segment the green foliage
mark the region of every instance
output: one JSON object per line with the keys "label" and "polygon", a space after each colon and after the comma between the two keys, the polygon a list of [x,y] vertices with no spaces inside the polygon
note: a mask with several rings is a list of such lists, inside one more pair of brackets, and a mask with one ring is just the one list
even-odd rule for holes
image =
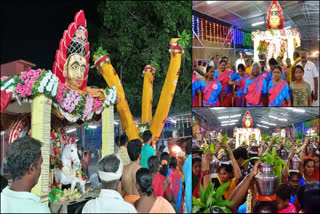
{"label": "green foliage", "polygon": [[187,48],[190,44],[191,35],[185,32],[187,31],[183,30],[184,31],[180,34],[178,30],[178,38],[181,38],[178,41],[179,46],[182,48]]}
{"label": "green foliage", "polygon": [[290,141],[289,139],[286,139],[284,143],[285,144],[283,144],[286,149],[290,150],[291,146]]}
{"label": "green foliage", "polygon": [[[141,73],[145,65],[149,64],[151,60],[158,63],[159,67],[156,71],[153,89],[153,115],[156,109],[166,75],[169,67],[170,55],[168,50],[171,38],[179,38],[179,33],[183,37],[181,41],[187,45],[184,41],[187,39],[187,34],[191,35],[191,31],[192,13],[190,9],[192,6],[192,1],[101,1],[98,6],[97,10],[98,12],[96,18],[102,23],[94,28],[90,29],[88,24],[89,39],[91,50],[96,50],[101,45],[103,48],[108,50],[111,63],[118,74],[122,83],[131,112],[134,117],[141,117],[141,111],[143,80]],[[191,112],[192,100],[191,95],[191,40],[189,40],[189,47],[185,49],[185,54],[181,61],[180,75],[169,113]],[[104,88],[105,81],[101,75],[91,71],[88,80],[88,86],[98,86]],[[97,31],[96,37],[90,36]]]}
{"label": "green foliage", "polygon": [[270,142],[270,138],[271,139],[269,135],[266,133],[261,136],[262,140],[266,142]]}
{"label": "green foliage", "polygon": [[289,169],[286,163],[278,156],[277,155],[276,149],[274,146],[271,151],[271,152],[269,151],[264,155],[259,158],[260,157],[253,157],[246,160],[245,161],[243,164],[251,160],[259,160],[265,163],[272,164],[273,166],[274,173],[280,178],[280,182],[281,184],[282,176],[282,167],[285,167],[289,173]]}
{"label": "green foliage", "polygon": [[278,135],[276,135],[272,137],[273,142],[276,144],[280,142],[280,139]]}
{"label": "green foliage", "polygon": [[96,57],[105,56],[109,55],[107,51],[104,49],[102,49],[104,48],[100,45],[98,49],[96,49],[98,50],[94,52],[93,56],[98,56]]}
{"label": "green foliage", "polygon": [[157,72],[159,70],[160,66],[155,60],[151,60],[150,66],[151,65],[156,71]]}
{"label": "green foliage", "polygon": [[208,151],[209,150],[212,152],[214,152],[215,149],[213,143],[212,144],[211,142],[209,147],[208,144],[207,145],[206,140],[203,147],[203,148],[200,149],[200,151],[202,151],[204,153]]}
{"label": "green foliage", "polygon": [[193,205],[192,212],[195,213],[212,213],[213,208],[214,209],[220,211],[224,213],[231,213],[231,210],[226,207],[231,205],[235,202],[233,201],[223,200],[220,198],[224,195],[224,191],[229,188],[230,182],[231,181],[228,182],[223,184],[216,189],[214,189],[214,183],[209,184],[206,189],[207,190],[204,190],[202,184],[200,184],[200,200],[199,200],[193,196],[192,201],[192,207]]}
{"label": "green foliage", "polygon": [[223,143],[226,143],[228,139],[227,134],[224,134],[221,140]]}

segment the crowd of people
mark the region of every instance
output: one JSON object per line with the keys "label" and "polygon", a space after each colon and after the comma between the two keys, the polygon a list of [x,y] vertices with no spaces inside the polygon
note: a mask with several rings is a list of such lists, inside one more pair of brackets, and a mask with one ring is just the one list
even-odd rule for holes
{"label": "crowd of people", "polygon": [[220,59],[218,54],[208,62],[199,60],[197,65],[193,66],[192,87],[192,98],[193,106],[213,106],[217,107],[221,106],[230,107],[261,106],[312,106],[318,99],[318,79],[319,73],[314,63],[308,60],[308,51],[303,48],[299,51],[295,51],[293,55],[294,63],[287,57],[284,63],[281,56],[269,59],[267,63],[264,54],[259,58],[259,62],[252,62],[251,58],[244,59],[240,51],[238,59],[235,62],[234,67],[228,58],[224,56]]}
{"label": "crowd of people", "polygon": [[[181,213],[186,212],[191,213],[192,205],[191,185],[192,151],[192,142],[191,138],[184,138],[177,141],[169,140],[167,151],[165,148],[161,153],[156,151],[152,144],[152,133],[146,130],[143,134],[143,143],[138,139],[128,141],[128,137],[123,133],[119,138],[119,149],[114,153],[103,157],[97,162],[98,177],[101,187],[100,193],[97,198],[89,200],[82,208],[82,213]],[[33,138],[27,137],[22,137],[10,144],[7,150],[8,169],[13,181],[10,186],[1,179],[1,213],[26,213],[30,212],[35,213],[50,213],[49,207],[45,204],[40,202],[40,198],[32,193],[31,190],[37,183],[41,172],[42,157],[41,150],[41,142]],[[174,152],[177,146],[181,149],[181,153]],[[82,159],[86,157],[83,152]],[[17,203],[22,206],[16,206]]]}
{"label": "crowd of people", "polygon": [[[255,177],[259,172],[259,168],[262,163],[260,160],[253,159],[247,162],[245,161],[251,157],[260,156],[269,150],[274,145],[272,141],[269,143],[262,141],[257,153],[252,152],[250,145],[242,145],[232,150],[228,144],[233,140],[231,139],[226,143],[218,143],[213,153],[209,150],[204,152],[197,146],[193,146],[192,150],[192,177],[193,181],[192,188],[192,195],[199,200],[200,184],[205,190],[210,183],[215,183],[215,188],[230,181],[229,186],[224,192],[222,199],[234,202],[227,207],[234,213],[306,213],[320,213],[319,164],[319,147],[312,157],[305,155],[308,144],[310,144],[310,138],[306,137],[299,154],[300,160],[299,170],[291,170],[291,160],[295,154],[296,150],[292,150],[285,160],[289,168],[289,173],[283,168],[281,183],[277,187],[273,197],[263,197],[258,194],[257,187],[254,181]],[[219,160],[219,164],[212,167],[213,163],[213,159]],[[222,154],[227,150],[228,158],[227,162]],[[319,145],[319,136],[316,143]],[[284,142],[280,143],[281,148]],[[211,175],[216,174],[216,176]]]}

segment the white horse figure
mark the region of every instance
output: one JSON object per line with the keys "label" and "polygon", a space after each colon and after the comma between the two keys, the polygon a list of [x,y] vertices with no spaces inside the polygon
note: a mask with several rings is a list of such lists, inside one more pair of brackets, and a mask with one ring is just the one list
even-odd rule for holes
{"label": "white horse figure", "polygon": [[68,143],[64,148],[60,157],[60,158],[62,162],[63,166],[62,170],[58,169],[54,169],[54,174],[56,183],[58,184],[62,183],[64,185],[70,184],[71,182],[71,187],[72,191],[75,187],[77,182],[81,185],[82,193],[85,193],[85,181],[77,177],[76,176],[76,171],[80,169],[81,169],[81,163],[78,156],[77,152],[77,148],[76,144],[70,143]]}

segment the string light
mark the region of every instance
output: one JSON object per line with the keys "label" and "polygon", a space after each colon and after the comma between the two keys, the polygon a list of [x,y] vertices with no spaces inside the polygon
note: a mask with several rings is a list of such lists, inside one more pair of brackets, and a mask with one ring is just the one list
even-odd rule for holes
{"label": "string light", "polygon": [[211,21],[209,24],[210,30],[209,28],[210,34],[210,41],[213,41],[213,38],[212,40],[213,36],[212,31],[212,27],[213,23]]}
{"label": "string light", "polygon": [[208,40],[207,31],[207,20],[205,20],[204,29],[205,35],[204,39],[207,40]]}
{"label": "string light", "polygon": [[201,18],[200,20],[200,24],[201,36],[201,40],[205,39],[204,38],[204,32],[203,34],[204,29],[202,28],[204,28],[203,24],[203,20]]}
{"label": "string light", "polygon": [[199,23],[199,18],[198,17],[196,18],[197,22],[197,35],[199,36],[200,31],[199,28],[200,28]]}
{"label": "string light", "polygon": [[[194,15],[192,15],[192,28],[193,32],[196,32],[194,26]],[[195,38],[194,33],[192,33],[193,37],[194,38]]]}

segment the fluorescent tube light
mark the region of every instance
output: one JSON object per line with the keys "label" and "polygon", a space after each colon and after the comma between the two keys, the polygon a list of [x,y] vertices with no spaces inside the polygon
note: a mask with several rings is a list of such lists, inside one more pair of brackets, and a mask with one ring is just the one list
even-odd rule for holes
{"label": "fluorescent tube light", "polygon": [[95,129],[98,127],[95,125],[88,125],[88,128]]}
{"label": "fluorescent tube light", "polygon": [[261,25],[265,23],[264,21],[260,21],[262,22],[257,22],[253,24],[252,25],[252,26],[256,26]]}
{"label": "fluorescent tube light", "polygon": [[215,1],[207,1],[208,4],[211,4],[217,2]]}
{"label": "fluorescent tube light", "polygon": [[257,126],[266,128],[270,128],[268,127],[263,125],[257,124]]}
{"label": "fluorescent tube light", "polygon": [[70,133],[76,131],[76,128],[72,128],[74,129],[70,129],[65,132]]}
{"label": "fluorescent tube light", "polygon": [[229,118],[229,116],[220,116],[222,117],[218,117],[218,119],[222,119]]}
{"label": "fluorescent tube light", "polygon": [[118,125],[119,123],[114,121],[114,123],[113,121],[114,125]]}
{"label": "fluorescent tube light", "polygon": [[278,120],[283,121],[287,121],[287,119],[281,118],[277,118]]}
{"label": "fluorescent tube light", "polygon": [[210,109],[214,110],[223,110],[227,108],[225,107],[214,107]]}
{"label": "fluorescent tube light", "polygon": [[288,26],[283,29],[288,29],[292,27],[290,26]]}
{"label": "fluorescent tube light", "polygon": [[230,118],[238,117],[242,115],[241,114],[238,114],[230,116]]}
{"label": "fluorescent tube light", "polygon": [[265,121],[261,121],[262,123],[270,125],[276,126],[276,124],[267,122]]}
{"label": "fluorescent tube light", "polygon": [[293,111],[298,112],[304,113],[306,111],[304,109],[292,108]]}

